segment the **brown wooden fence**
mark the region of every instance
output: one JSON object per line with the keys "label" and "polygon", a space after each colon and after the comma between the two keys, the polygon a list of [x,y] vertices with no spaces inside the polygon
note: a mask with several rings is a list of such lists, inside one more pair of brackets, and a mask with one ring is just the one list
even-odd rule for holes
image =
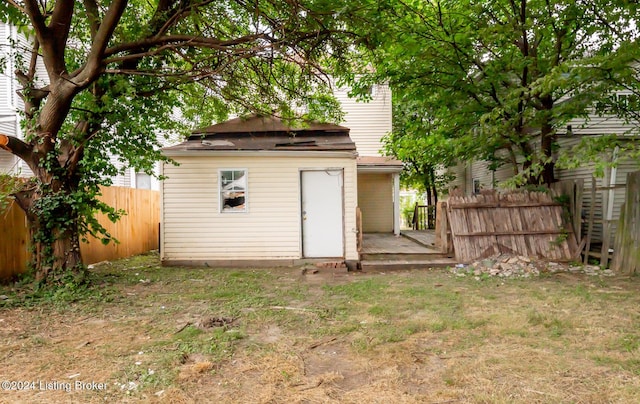
{"label": "brown wooden fence", "polygon": [[640,171],[627,174],[627,185],[625,201],[621,213],[614,244],[614,256],[612,266],[612,270],[630,274],[640,273]]}
{"label": "brown wooden fence", "polygon": [[[112,236],[119,240],[119,244],[111,243],[105,246],[98,240],[90,237],[89,243],[82,243],[81,250],[85,264],[89,264],[122,258],[146,252],[158,248],[158,226],[160,214],[159,192],[147,190],[118,187],[103,188],[100,200],[117,209],[122,209],[128,213],[117,222],[112,224],[105,216],[98,217],[100,222]],[[0,278],[7,278],[25,271],[28,257],[28,233],[24,215],[20,208],[14,202],[8,210],[0,214]]]}
{"label": "brown wooden fence", "polygon": [[519,192],[500,194],[494,191],[483,191],[480,195],[466,196],[452,194],[449,198],[447,210],[456,258],[459,262],[467,263],[479,258],[505,253],[558,260],[573,260],[577,250],[575,237],[560,203],[554,201],[550,193],[540,192]]}
{"label": "brown wooden fence", "polygon": [[13,202],[4,212],[0,212],[0,278],[6,279],[16,274],[23,272],[26,268],[28,257],[28,235],[25,216],[21,209]]}

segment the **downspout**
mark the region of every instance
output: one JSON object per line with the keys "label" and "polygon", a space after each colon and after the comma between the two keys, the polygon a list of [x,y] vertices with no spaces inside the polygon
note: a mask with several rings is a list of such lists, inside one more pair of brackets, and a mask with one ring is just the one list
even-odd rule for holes
{"label": "downspout", "polygon": [[[613,216],[613,211],[615,195],[615,189],[617,174],[617,166],[613,165],[611,168],[609,188],[608,191],[608,202],[606,216],[608,221],[612,220]],[[616,146],[613,153],[612,159],[612,163],[616,163],[618,158],[619,146]]]}
{"label": "downspout", "polygon": [[392,173],[393,193],[393,229],[394,235],[399,236],[400,234],[400,196],[399,192],[400,174],[398,173]]}
{"label": "downspout", "polygon": [[601,268],[607,268],[608,266],[610,245],[611,233],[611,225],[613,216],[613,212],[615,196],[615,189],[617,173],[617,168],[615,164],[618,158],[619,148],[617,145],[613,152],[611,163],[613,164],[610,170],[607,199],[606,197],[606,211],[603,220],[603,236],[601,254]]}

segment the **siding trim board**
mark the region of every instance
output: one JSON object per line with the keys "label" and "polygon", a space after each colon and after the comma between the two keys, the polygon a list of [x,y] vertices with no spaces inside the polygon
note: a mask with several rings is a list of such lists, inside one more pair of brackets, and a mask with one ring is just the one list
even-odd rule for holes
{"label": "siding trim board", "polygon": [[[255,157],[259,156],[272,157],[290,157],[294,156],[303,157],[337,157],[354,158],[355,156],[353,152],[334,152],[312,151],[299,152],[293,151],[272,151],[268,150],[254,151],[232,151],[200,150],[196,152],[198,156],[213,157]],[[170,150],[164,149],[164,155],[171,157],[181,157],[194,156],[194,152],[186,150]]]}
{"label": "siding trim board", "polygon": [[200,266],[215,268],[244,268],[259,267],[263,268],[270,267],[297,267],[308,264],[321,263],[328,261],[324,258],[302,258],[298,259],[223,259],[219,260],[211,259],[198,259],[176,260],[167,260],[162,262],[162,266],[179,267],[202,267]]}
{"label": "siding trim board", "polygon": [[402,172],[402,167],[399,168],[386,166],[368,166],[364,167],[362,166],[358,166],[358,172],[361,173],[372,173],[391,174],[398,173]]}

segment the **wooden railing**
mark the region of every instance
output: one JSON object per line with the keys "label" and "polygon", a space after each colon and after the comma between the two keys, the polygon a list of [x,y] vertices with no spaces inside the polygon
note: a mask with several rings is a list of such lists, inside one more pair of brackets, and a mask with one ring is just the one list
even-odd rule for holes
{"label": "wooden railing", "polygon": [[420,205],[416,203],[414,210],[413,218],[412,223],[414,230],[420,230],[435,229],[436,215],[436,206]]}

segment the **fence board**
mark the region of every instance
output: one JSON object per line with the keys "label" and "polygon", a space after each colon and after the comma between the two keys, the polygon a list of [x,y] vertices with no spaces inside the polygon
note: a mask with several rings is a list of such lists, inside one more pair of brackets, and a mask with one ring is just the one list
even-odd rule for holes
{"label": "fence board", "polygon": [[621,213],[614,243],[614,255],[611,268],[615,271],[631,274],[635,274],[640,272],[640,171],[627,174],[627,187],[625,201]]}
{"label": "fence board", "polygon": [[104,246],[98,239],[90,239],[88,243],[82,243],[81,250],[84,262],[88,264],[127,257],[153,250],[158,248],[158,228],[160,207],[159,202],[159,193],[156,191],[119,187],[102,188],[102,201],[117,209],[123,209],[128,213],[114,224],[105,217],[99,217],[100,222],[112,236],[116,238],[120,243],[110,243]]}
{"label": "fence board", "polygon": [[519,192],[500,194],[494,191],[483,191],[480,195],[470,196],[451,195],[448,202],[448,214],[456,258],[460,262],[470,262],[476,259],[502,253],[506,253],[558,260],[570,260],[573,252],[578,248],[570,223],[564,223],[563,206],[553,200],[550,194],[543,192]]}
{"label": "fence board", "polygon": [[4,212],[0,212],[0,279],[6,279],[24,271],[26,267],[28,259],[28,234],[24,214],[17,204],[13,201]]}
{"label": "fence board", "polygon": [[[99,221],[113,237],[121,242],[118,244],[112,243],[105,245],[99,240],[89,237],[89,242],[81,244],[81,253],[85,264],[90,264],[108,260],[113,260],[143,253],[158,248],[158,226],[160,214],[159,197],[159,192],[148,190],[119,187],[101,188],[102,195],[99,199],[113,207],[124,210],[128,213],[115,223],[110,222],[106,216],[102,215],[97,216]],[[6,213],[0,213],[0,271],[0,277],[5,279],[25,271],[28,258],[28,232],[23,211],[13,203]]]}

